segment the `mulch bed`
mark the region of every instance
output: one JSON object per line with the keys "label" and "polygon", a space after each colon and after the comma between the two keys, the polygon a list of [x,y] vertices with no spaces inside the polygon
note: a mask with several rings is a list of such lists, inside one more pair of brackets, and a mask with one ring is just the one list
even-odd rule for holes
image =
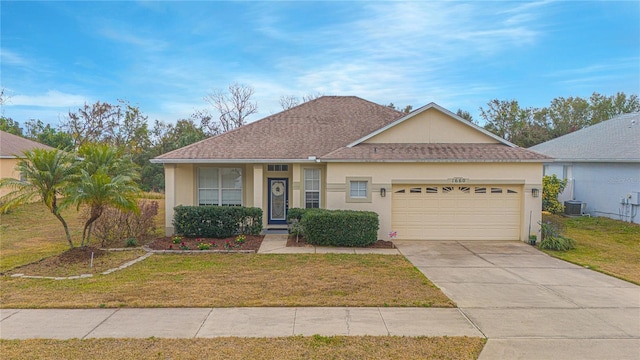
{"label": "mulch bed", "polygon": [[[299,237],[296,242],[296,236],[289,236],[286,247],[313,247],[314,245],[307,243],[305,237]],[[390,249],[394,249],[395,245],[391,241],[380,240],[370,245],[362,248],[371,248]]]}
{"label": "mulch bed", "polygon": [[[181,243],[175,244],[173,242],[173,237],[167,237],[157,238],[146,245],[153,250],[187,250],[185,249],[181,249],[182,243],[190,250],[199,250],[198,244],[203,243],[211,245],[208,250],[253,250],[257,252],[261,245],[264,236],[260,235],[246,235],[244,243],[240,244],[236,243],[236,237],[231,237],[222,239],[218,238],[190,238],[182,237]],[[229,246],[225,247],[228,242]]]}
{"label": "mulch bed", "polygon": [[97,248],[89,246],[84,247],[76,247],[72,249],[66,251],[59,255],[56,260],[60,262],[65,264],[82,263],[87,261],[91,259],[92,253],[94,259],[104,255],[108,252]]}

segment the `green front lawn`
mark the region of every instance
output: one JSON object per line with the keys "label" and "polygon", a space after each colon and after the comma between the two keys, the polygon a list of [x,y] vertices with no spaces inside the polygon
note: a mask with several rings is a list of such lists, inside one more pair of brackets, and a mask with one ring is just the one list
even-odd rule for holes
{"label": "green front lawn", "polygon": [[266,255],[260,254],[165,254],[156,254],[123,270],[107,275],[96,275],[91,278],[72,280],[27,279],[4,276],[0,279],[0,305],[5,308],[64,308],[127,307],[211,307],[286,306],[391,306],[454,307],[454,303],[450,300],[407,260],[401,255],[309,254]]}
{"label": "green front lawn", "polygon": [[566,252],[560,252],[545,250],[550,255],[570,262],[584,266],[640,285],[640,225],[633,224],[602,217],[590,217],[568,218],[547,214],[543,214],[543,220],[555,220],[561,222],[565,227],[564,236],[577,240],[577,248]]}

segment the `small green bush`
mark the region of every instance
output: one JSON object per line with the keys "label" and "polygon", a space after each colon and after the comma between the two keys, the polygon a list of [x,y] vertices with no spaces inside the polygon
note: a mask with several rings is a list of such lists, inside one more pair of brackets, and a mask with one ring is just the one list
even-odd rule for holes
{"label": "small green bush", "polygon": [[126,240],[126,247],[136,247],[138,244],[137,240],[134,238],[129,238],[127,239]]}
{"label": "small green bush", "polygon": [[176,233],[188,237],[205,237],[222,238],[229,237],[239,234],[258,235],[262,230],[262,212],[261,208],[245,207],[196,206],[177,206],[175,209],[173,223]]}
{"label": "small green bush", "polygon": [[300,223],[304,231],[307,242],[314,245],[325,246],[329,245],[334,246],[363,247],[367,246],[377,241],[377,233],[379,226],[378,214],[374,212],[362,211],[338,210],[325,210],[315,209],[312,211],[307,211],[301,216]]}

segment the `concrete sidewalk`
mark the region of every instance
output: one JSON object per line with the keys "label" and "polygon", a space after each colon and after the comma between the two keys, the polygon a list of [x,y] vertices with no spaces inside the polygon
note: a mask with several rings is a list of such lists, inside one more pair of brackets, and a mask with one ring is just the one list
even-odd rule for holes
{"label": "concrete sidewalk", "polygon": [[283,337],[299,335],[309,336],[317,334],[327,336],[337,335],[406,336],[483,336],[458,309],[446,308],[312,308],[300,307],[296,308],[133,308],[110,309],[0,309],[0,339],[51,338],[55,339],[88,338],[203,338],[237,336],[242,337]]}

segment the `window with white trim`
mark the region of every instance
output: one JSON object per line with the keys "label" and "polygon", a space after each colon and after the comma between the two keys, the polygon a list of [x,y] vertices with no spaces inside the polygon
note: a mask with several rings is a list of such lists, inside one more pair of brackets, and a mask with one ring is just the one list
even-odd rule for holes
{"label": "window with white trim", "polygon": [[242,168],[224,168],[202,167],[198,169],[198,205],[205,205],[230,206],[242,206]]}
{"label": "window with white trim", "polygon": [[368,182],[366,181],[357,180],[354,180],[350,181],[350,190],[349,188],[351,198],[367,198],[367,188]]}
{"label": "window with white trim", "polygon": [[350,203],[372,203],[372,177],[347,177],[346,180],[345,198],[345,202]]}
{"label": "window with white trim", "polygon": [[321,178],[320,169],[304,169],[304,198],[305,208],[320,208],[320,188]]}

